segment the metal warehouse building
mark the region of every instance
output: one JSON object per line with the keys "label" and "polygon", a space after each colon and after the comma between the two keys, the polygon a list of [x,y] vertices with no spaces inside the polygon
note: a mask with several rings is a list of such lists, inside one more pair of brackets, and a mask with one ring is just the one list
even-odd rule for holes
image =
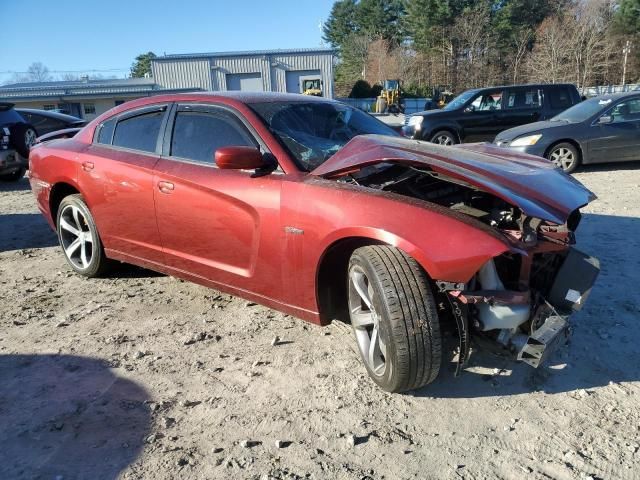
{"label": "metal warehouse building", "polygon": [[228,91],[233,90],[302,93],[302,81],[320,79],[323,97],[333,98],[333,81],[334,53],[332,49],[304,49],[188,54],[167,55],[155,58],[152,62],[152,73],[155,82],[164,88],[172,89],[195,88],[210,91]]}
{"label": "metal warehouse building", "polygon": [[0,86],[0,101],[13,103],[18,107],[60,111],[81,118],[90,120],[113,107],[132,99],[164,93],[179,93],[197,90],[193,88],[181,89],[166,89],[157,84],[153,78],[136,78],[91,80],[87,78],[77,81],[59,81],[23,83]]}

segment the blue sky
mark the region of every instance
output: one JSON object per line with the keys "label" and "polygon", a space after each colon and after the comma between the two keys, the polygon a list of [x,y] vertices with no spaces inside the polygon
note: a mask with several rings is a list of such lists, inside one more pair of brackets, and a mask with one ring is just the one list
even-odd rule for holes
{"label": "blue sky", "polygon": [[105,76],[125,76],[135,56],[143,52],[152,51],[159,54],[309,47],[319,47],[321,43],[320,22],[326,20],[334,0],[240,0],[236,1],[200,0],[0,0],[0,84],[10,80],[13,74],[6,71],[24,72],[32,62],[40,61],[47,66],[54,76],[62,75],[54,71],[77,71],[81,74],[93,70],[108,70],[100,73]]}

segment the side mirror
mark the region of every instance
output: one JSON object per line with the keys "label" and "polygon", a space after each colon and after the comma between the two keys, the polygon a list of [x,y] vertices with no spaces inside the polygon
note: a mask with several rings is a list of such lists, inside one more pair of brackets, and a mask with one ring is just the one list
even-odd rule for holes
{"label": "side mirror", "polygon": [[265,166],[263,156],[259,149],[254,147],[240,146],[229,146],[220,148],[216,150],[214,156],[216,165],[221,169],[229,169],[252,170],[258,169]]}
{"label": "side mirror", "polygon": [[597,123],[600,124],[608,124],[612,123],[614,119],[613,116],[609,115],[600,116]]}
{"label": "side mirror", "polygon": [[475,107],[472,105],[468,105],[464,110],[465,113],[470,113],[475,111]]}

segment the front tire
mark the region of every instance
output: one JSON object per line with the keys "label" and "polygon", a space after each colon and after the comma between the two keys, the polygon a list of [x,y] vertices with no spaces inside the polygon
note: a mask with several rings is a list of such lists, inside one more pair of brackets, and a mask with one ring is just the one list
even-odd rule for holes
{"label": "front tire", "polygon": [[367,246],[355,250],[350,259],[348,274],[348,303],[352,326],[365,367],[373,381],[388,392],[400,392],[419,388],[433,381],[437,377],[441,362],[441,336],[435,302],[427,276],[416,261],[396,248],[385,246]]}
{"label": "front tire", "polygon": [[580,164],[580,158],[578,150],[573,144],[564,142],[553,146],[549,151],[546,157],[559,167],[566,173],[573,173]]}
{"label": "front tire", "polygon": [[57,231],[60,244],[67,262],[75,272],[89,278],[97,277],[103,274],[108,268],[109,262],[106,256],[93,218],[81,195],[75,194],[64,198],[58,207],[57,222]]}
{"label": "front tire", "polygon": [[457,139],[453,133],[446,130],[442,130],[437,132],[431,137],[430,142],[436,144],[450,146],[458,143]]}

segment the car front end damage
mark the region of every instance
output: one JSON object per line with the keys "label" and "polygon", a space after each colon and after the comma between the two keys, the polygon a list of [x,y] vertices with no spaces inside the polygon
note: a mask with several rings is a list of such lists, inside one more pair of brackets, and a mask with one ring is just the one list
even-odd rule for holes
{"label": "car front end damage", "polygon": [[557,348],[566,343],[571,331],[569,317],[584,306],[599,273],[599,260],[574,248],[575,232],[580,216],[577,209],[571,223],[559,226],[539,225],[537,231],[524,232],[511,230],[502,230],[519,253],[509,252],[487,262],[467,284],[456,284],[445,281],[435,281],[436,285],[441,294],[446,297],[456,320],[460,337],[458,364],[462,366],[469,356],[471,333],[492,340],[514,354],[517,359],[537,368],[546,361]]}
{"label": "car front end damage", "polygon": [[549,162],[541,158],[509,152],[484,144],[443,147],[420,141],[365,136],[357,137],[315,172],[328,178],[423,201],[426,208],[431,208],[497,236],[507,245],[507,251],[488,261],[470,278],[463,282],[442,278],[434,279],[442,314],[454,317],[459,334],[458,372],[468,358],[473,334],[512,352],[516,358],[534,367],[540,366],[570,335],[570,314],[582,308],[599,273],[599,260],[575,249],[575,232],[581,220],[580,209],[597,197],[578,181],[558,170]]}

